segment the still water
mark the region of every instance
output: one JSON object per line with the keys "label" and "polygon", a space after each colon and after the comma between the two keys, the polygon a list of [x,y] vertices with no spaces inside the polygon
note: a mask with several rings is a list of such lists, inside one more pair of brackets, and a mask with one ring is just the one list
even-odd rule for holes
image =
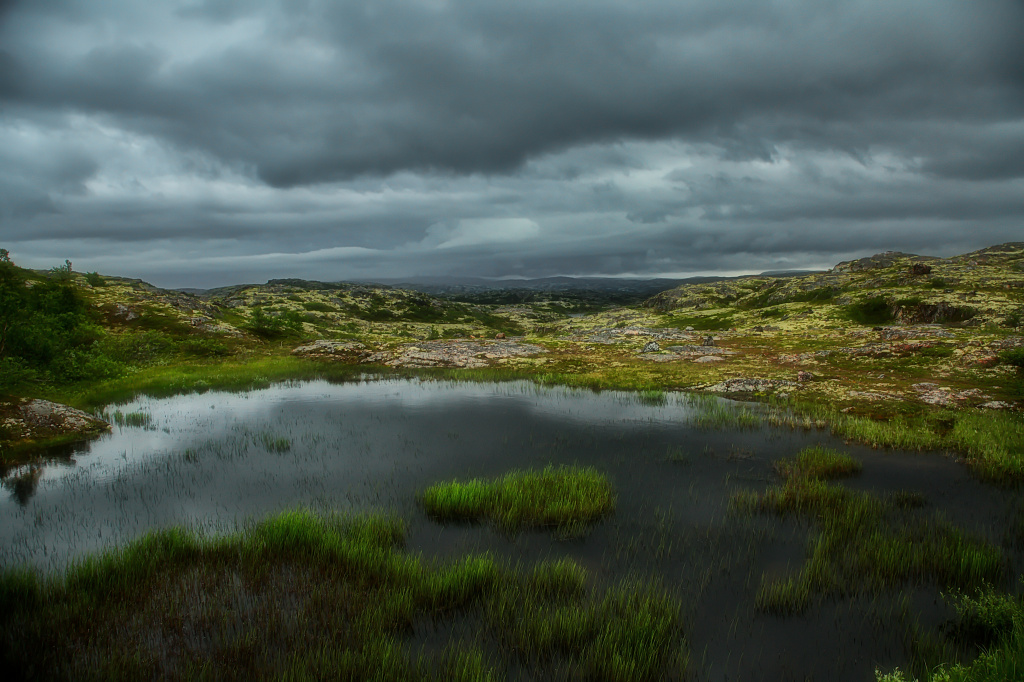
{"label": "still water", "polygon": [[[122,544],[154,528],[183,524],[213,532],[228,531],[277,511],[299,507],[333,511],[395,513],[407,521],[407,550],[441,558],[485,551],[518,564],[567,555],[586,566],[597,585],[632,578],[657,581],[681,595],[690,623],[691,670],[700,678],[784,679],[793,678],[867,679],[875,666],[889,667],[906,662],[901,629],[878,626],[893,615],[893,600],[848,600],[823,605],[798,618],[779,618],[757,612],[752,605],[763,575],[786,575],[799,569],[806,552],[809,527],[793,521],[728,514],[729,495],[741,489],[763,490],[779,480],[770,463],[817,442],[836,447],[864,461],[864,473],[843,485],[880,492],[908,490],[924,493],[930,514],[935,511],[1000,544],[1011,495],[976,482],[962,465],[943,455],[885,452],[847,445],[821,432],[768,428],[706,428],[700,417],[715,406],[720,413],[742,408],[725,400],[698,401],[670,394],[662,404],[648,404],[631,394],[540,387],[528,382],[480,384],[393,380],[334,384],[321,381],[282,384],[246,393],[211,392],[157,399],[145,397],[107,409],[136,417],[99,439],[73,448],[41,452],[38,463],[7,473],[0,505],[0,567],[28,564],[52,572],[83,554]],[[618,496],[617,511],[583,539],[565,540],[540,531],[509,537],[484,526],[439,526],[426,519],[415,505],[416,492],[435,482],[457,478],[498,476],[512,469],[544,467],[549,464],[591,465],[609,476]],[[928,623],[945,616],[933,590],[910,590],[901,608]]]}

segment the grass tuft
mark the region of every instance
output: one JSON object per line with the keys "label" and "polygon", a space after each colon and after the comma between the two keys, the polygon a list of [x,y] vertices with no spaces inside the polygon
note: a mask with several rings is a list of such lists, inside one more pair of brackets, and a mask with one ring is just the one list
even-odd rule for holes
{"label": "grass tuft", "polygon": [[860,462],[845,454],[823,446],[818,445],[806,448],[799,453],[794,460],[779,460],[774,463],[776,470],[785,478],[801,477],[811,479],[829,479],[845,477],[860,473],[862,466]]}
{"label": "grass tuft", "polygon": [[514,471],[493,481],[474,479],[466,482],[452,481],[431,486],[420,494],[419,500],[426,513],[438,522],[488,520],[511,533],[526,527],[554,527],[565,533],[574,534],[611,512],[615,505],[615,498],[608,479],[593,468],[548,466],[541,471]]}

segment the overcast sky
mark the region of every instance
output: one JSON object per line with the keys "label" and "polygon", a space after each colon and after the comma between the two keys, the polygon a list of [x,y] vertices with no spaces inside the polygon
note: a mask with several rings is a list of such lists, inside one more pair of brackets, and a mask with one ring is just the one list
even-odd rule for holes
{"label": "overcast sky", "polygon": [[43,268],[71,259],[76,270],[141,277],[158,285],[202,287],[288,276],[332,280],[443,274],[489,276],[607,275],[674,276],[830,266],[840,260],[891,249],[946,256],[1010,240],[1024,240],[1024,3],[1020,0],[236,0],[0,0],[0,243],[20,265]]}

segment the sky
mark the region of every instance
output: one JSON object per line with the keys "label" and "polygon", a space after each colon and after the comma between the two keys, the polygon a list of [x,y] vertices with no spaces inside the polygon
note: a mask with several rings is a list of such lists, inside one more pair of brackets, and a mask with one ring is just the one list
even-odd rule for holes
{"label": "sky", "polygon": [[75,270],[138,277],[164,287],[209,287],[289,276],[329,281],[442,275],[496,277],[591,276],[678,277],[828,267],[842,260],[892,249],[944,257],[1024,237],[1024,2],[1017,0],[268,0],[0,0],[0,243],[20,266],[46,268],[71,260]]}

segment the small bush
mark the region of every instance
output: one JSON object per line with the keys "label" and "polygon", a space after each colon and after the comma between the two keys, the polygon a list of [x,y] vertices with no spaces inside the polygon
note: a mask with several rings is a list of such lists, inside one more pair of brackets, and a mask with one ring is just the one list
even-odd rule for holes
{"label": "small bush", "polygon": [[1020,307],[1010,312],[1009,312],[1003,320],[1003,325],[1012,328],[1020,328],[1024,322],[1024,307]]}
{"label": "small bush", "polygon": [[876,296],[847,306],[846,313],[850,320],[865,325],[871,325],[884,324],[893,321],[894,317],[891,304],[884,296]]}
{"label": "small bush", "polygon": [[1004,350],[999,353],[999,357],[1003,364],[1006,364],[1017,368],[1018,372],[1024,372],[1024,348],[1013,348],[1015,349]]}
{"label": "small bush", "polygon": [[315,301],[313,302],[307,302],[302,304],[306,311],[332,313],[339,312],[338,308],[322,302]]}

